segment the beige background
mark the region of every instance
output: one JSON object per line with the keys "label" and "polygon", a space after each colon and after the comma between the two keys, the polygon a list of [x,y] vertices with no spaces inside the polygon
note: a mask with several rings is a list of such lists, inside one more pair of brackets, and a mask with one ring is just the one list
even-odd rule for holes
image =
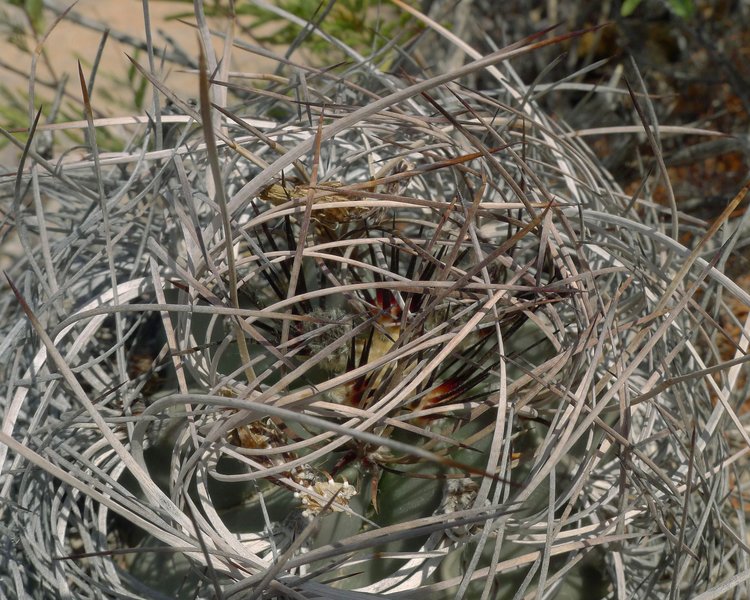
{"label": "beige background", "polygon": [[[68,78],[66,88],[69,118],[58,116],[56,122],[84,119],[77,63],[81,59],[86,79],[90,79],[91,67],[103,33],[66,20],[55,24],[56,15],[51,11],[45,11],[45,25],[49,32],[43,44],[44,54],[40,57],[36,73],[35,110],[41,106],[43,111],[41,122],[45,124],[54,95],[54,88],[41,82],[60,81],[65,74]],[[126,80],[130,64],[126,54],[134,55],[133,46],[118,40],[112,33],[106,43],[92,98],[92,106],[96,116],[113,117],[131,115],[134,111],[132,86]],[[155,48],[172,50],[159,30],[173,38],[189,56],[197,60],[198,48],[196,29],[189,24],[194,22],[192,2],[152,1],[149,6]],[[92,21],[100,21],[102,30],[107,26],[115,33],[128,35],[145,42],[143,6],[141,0],[79,0],[70,11]],[[25,105],[28,92],[33,50],[37,43],[31,36],[25,40],[31,52],[24,52],[8,41],[4,27],[0,39],[0,83],[14,91]],[[197,74],[169,66],[162,79],[183,98],[198,98]],[[273,69],[273,63],[246,52],[235,49],[232,54],[232,69],[239,71],[265,71]],[[9,143],[0,150],[0,181],[14,180],[21,150]],[[0,247],[0,269],[9,269],[21,251],[14,235],[3,235]],[[28,30],[24,14],[3,1],[0,5],[0,26],[3,19]],[[209,24],[218,31],[226,31],[227,20],[216,19]],[[60,134],[55,134],[56,151],[71,143]],[[221,37],[214,36],[214,48],[217,53],[224,51]],[[82,158],[86,150],[80,149],[67,155],[68,159]],[[147,55],[142,51],[137,60],[142,65],[148,67]],[[4,128],[18,128],[18,123],[0,122]],[[62,10],[72,4],[66,0],[56,2]],[[170,17],[188,12],[181,22]],[[150,87],[145,100],[146,108],[151,104]],[[241,34],[243,39],[249,41],[246,34]],[[115,98],[107,98],[106,91]]]}
{"label": "beige background", "polygon": [[[45,14],[46,25],[50,30],[44,45],[45,55],[40,60],[37,75],[41,80],[50,81],[52,74],[47,67],[46,59],[58,78],[65,74],[71,78],[68,84],[70,93],[80,92],[78,88],[77,59],[92,63],[102,37],[102,33],[67,21],[54,24],[54,15],[49,10]],[[92,21],[99,21],[103,27],[145,41],[143,9],[140,0],[79,0],[70,11]],[[194,55],[197,48],[195,29],[176,20],[168,20],[169,16],[192,11],[192,3],[174,2],[149,2],[155,47],[164,47],[165,41],[156,31],[161,28]],[[133,48],[109,35],[102,58],[101,76],[98,83],[109,84],[104,73],[125,78],[130,63],[125,54],[133,54]],[[30,71],[32,62],[31,56],[18,50],[3,38],[0,42],[0,51],[5,61],[22,71]],[[184,90],[190,89],[192,77],[182,73],[173,72],[168,75],[168,81]],[[27,78],[3,70],[2,77],[4,84],[26,88]],[[8,16],[17,23],[24,24],[24,18],[21,11],[5,6]],[[63,8],[71,4],[58,2],[58,6]],[[29,48],[33,48],[34,40],[28,39]],[[84,68],[84,72],[89,76],[90,68]],[[46,91],[44,86],[40,86],[40,91]],[[145,64],[145,55],[141,62]]]}
{"label": "beige background", "polygon": [[[132,114],[133,92],[126,79],[130,64],[126,54],[134,55],[133,46],[116,39],[115,33],[128,35],[145,42],[143,7],[141,0],[79,0],[70,12],[92,21],[97,21],[112,30],[105,47],[92,98],[92,105],[97,116],[115,116]],[[69,21],[64,21],[54,25],[55,15],[50,11],[45,11],[45,26],[51,30],[43,45],[45,51],[37,66],[37,82],[59,81],[64,74],[68,76],[66,90],[71,100],[80,106],[81,93],[76,61],[81,58],[86,78],[90,77],[92,63],[102,38],[102,33]],[[159,29],[175,40],[188,55],[197,60],[198,48],[196,29],[188,23],[194,23],[192,2],[153,1],[149,3],[154,47],[172,51]],[[0,40],[0,60],[22,74],[14,73],[0,65],[0,81],[10,89],[26,92],[32,63],[32,56],[15,47],[3,36]],[[198,98],[197,75],[169,65],[162,79],[183,98]],[[273,68],[273,63],[246,52],[234,48],[231,69],[238,71],[267,71]],[[54,94],[50,86],[37,83],[35,106],[43,105],[48,109]],[[4,3],[1,7],[10,21],[21,25],[25,23],[23,12]],[[0,154],[0,167],[10,168],[15,164],[17,152],[6,147]],[[225,31],[228,25],[226,19],[215,19],[209,24],[218,31]],[[219,36],[214,36],[214,48],[217,53],[223,52],[223,43]],[[141,65],[148,66],[147,56],[142,52],[137,59]],[[62,10],[72,3],[65,1],[56,3]],[[28,47],[33,50],[36,44],[33,39],[27,39]],[[171,17],[187,13],[182,22]],[[243,40],[250,41],[245,33],[236,32]],[[105,91],[114,96],[114,101],[106,96]]]}

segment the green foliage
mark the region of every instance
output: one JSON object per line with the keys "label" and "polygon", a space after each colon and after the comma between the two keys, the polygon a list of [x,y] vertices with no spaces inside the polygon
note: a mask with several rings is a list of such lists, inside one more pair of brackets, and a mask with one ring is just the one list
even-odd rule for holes
{"label": "green foliage", "polygon": [[[695,8],[693,0],[668,0],[668,4],[671,10],[678,16],[682,18],[689,18],[694,14]],[[621,10],[621,15],[626,17],[632,14],[637,8],[641,4],[642,0],[624,0]]]}
{"label": "green foliage", "polygon": [[44,13],[43,15],[44,5],[43,0],[7,0],[9,5],[21,8],[27,16],[35,32],[39,32],[43,29],[44,19]]}
{"label": "green foliage", "polygon": [[[24,131],[29,127],[28,106],[28,93],[24,90],[16,90],[0,84],[0,126],[13,132],[17,140],[22,143],[26,143],[28,136]],[[84,138],[80,132],[75,130],[65,130],[56,134],[56,140],[63,138],[62,147],[68,147],[83,144]],[[80,109],[69,103],[65,103],[56,117],[61,122],[72,121],[80,118]],[[116,137],[109,131],[102,131],[99,141],[102,148],[117,148]],[[43,112],[42,121],[43,124],[48,116],[50,103],[41,101]],[[0,149],[4,148],[10,142],[4,137],[0,137]]]}
{"label": "green foliage", "polygon": [[[406,15],[397,11],[381,0],[279,0],[273,3],[278,9],[303,20],[307,23],[314,23],[322,32],[361,54],[368,55],[380,49],[403,33],[410,34],[416,33],[418,26]],[[298,37],[306,25],[291,21],[276,13],[246,0],[235,3],[235,14],[239,16],[251,16],[252,20],[246,27],[258,41],[271,45],[288,46],[299,43]],[[344,54],[320,35],[306,35],[300,46],[309,51],[312,58],[328,63],[347,58]],[[205,6],[207,16],[227,16],[227,8],[219,2],[215,2],[210,6]],[[191,5],[191,0],[183,0]]]}
{"label": "green foliage", "polygon": [[[26,126],[28,118],[27,108],[19,97],[19,95],[14,93],[5,86],[0,85],[0,122],[4,127],[18,129]],[[4,147],[9,141],[4,138],[0,138],[0,148]],[[27,136],[17,136],[20,141],[25,142]]]}
{"label": "green foliage", "polygon": [[[395,14],[384,20],[381,12],[376,19],[373,14],[381,3],[376,0],[338,0],[319,25],[322,31],[361,53],[369,53],[383,46],[403,23]],[[327,8],[326,4],[317,0],[281,0],[279,7],[310,22],[316,22],[321,16],[321,12]],[[298,25],[285,20],[275,32],[258,38],[263,41],[274,44],[292,44],[303,28]],[[264,24],[280,22],[280,17],[245,3],[239,10],[252,14],[258,19],[251,26],[257,33]],[[322,57],[330,54],[331,48],[330,43],[317,36],[309,36],[304,44],[314,55]]]}
{"label": "green foliage", "polygon": [[[133,101],[136,108],[140,111],[144,109],[144,101],[148,87],[148,80],[136,69],[135,64],[131,63],[127,73],[128,89],[132,89],[134,94]],[[134,59],[137,60],[138,54],[137,52]]]}

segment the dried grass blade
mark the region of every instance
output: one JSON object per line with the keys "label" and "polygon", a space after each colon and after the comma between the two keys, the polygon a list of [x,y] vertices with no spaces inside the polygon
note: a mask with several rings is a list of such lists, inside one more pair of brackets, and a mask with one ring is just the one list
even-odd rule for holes
{"label": "dried grass blade", "polygon": [[[211,107],[209,81],[206,62],[206,55],[207,49],[201,44],[200,59],[200,101],[201,117],[206,145],[207,155],[213,178],[216,195],[216,200],[219,207],[225,242],[229,291],[232,308],[239,309],[238,287],[233,244],[234,236],[226,201],[224,186],[214,134],[214,128],[211,113]],[[235,317],[232,322],[235,336],[248,384],[252,385],[256,378],[243,330]]]}

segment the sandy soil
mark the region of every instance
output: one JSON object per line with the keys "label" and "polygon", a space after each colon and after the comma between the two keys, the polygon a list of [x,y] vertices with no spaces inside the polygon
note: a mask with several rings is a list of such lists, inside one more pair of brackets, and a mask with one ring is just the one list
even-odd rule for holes
{"label": "sandy soil", "polygon": [[[50,11],[46,11],[46,24],[49,29],[37,67],[37,107],[41,104],[49,106],[54,90],[43,83],[59,80],[64,76],[68,77],[66,91],[70,98],[79,101],[81,94],[77,66],[80,58],[86,78],[91,78],[91,65],[100,45],[104,29],[109,28],[110,32],[102,54],[101,65],[95,83],[92,105],[97,114],[109,116],[132,114],[125,110],[132,102],[132,92],[126,81],[130,63],[126,55],[134,55],[133,46],[122,40],[124,35],[145,42],[143,4],[140,0],[78,0],[69,14],[100,23],[99,31],[66,20],[54,25],[54,16]],[[172,50],[172,41],[193,59],[199,55],[196,31],[190,24],[195,21],[192,16],[184,16],[184,22],[170,17],[187,13],[192,14],[192,3],[153,0],[148,3],[155,48]],[[0,62],[18,71],[13,73],[4,68],[0,70],[3,84],[12,89],[28,90],[28,75],[32,67],[32,55],[19,50],[0,36]],[[198,94],[196,73],[173,69],[163,74],[163,80],[182,97],[195,98]],[[251,54],[235,50],[232,59],[232,70],[257,71],[270,68],[271,64]],[[15,164],[17,152],[7,148],[0,152],[0,167],[10,168]],[[24,15],[18,10],[4,4],[2,8],[11,22],[23,23]],[[222,52],[224,46],[218,36],[214,38],[216,53]],[[216,21],[211,24],[223,32],[227,26],[226,21]],[[62,11],[72,3],[66,0],[57,4]],[[147,65],[145,53],[137,57],[140,64]],[[32,50],[36,41],[28,39],[29,46]]]}
{"label": "sandy soil", "polygon": [[[46,34],[37,65],[34,110],[41,106],[43,111],[42,124],[48,115],[54,94],[54,86],[45,84],[67,78],[66,90],[72,120],[82,119],[81,90],[78,73],[78,59],[82,64],[85,77],[90,81],[93,61],[101,42],[104,30],[110,28],[110,34],[104,47],[92,97],[92,106],[97,116],[119,116],[133,114],[133,87],[126,82],[131,63],[126,55],[134,56],[133,46],[125,41],[126,36],[145,42],[143,3],[139,0],[79,0],[70,11],[68,20],[55,24],[55,15],[50,11],[45,12]],[[192,58],[198,57],[198,44],[192,16],[192,2],[152,1],[148,2],[154,46],[172,51],[175,45]],[[18,91],[20,98],[28,92],[33,60],[33,50],[38,41],[29,38],[25,41],[32,52],[24,52],[9,42],[5,35],[0,34],[0,80],[7,88]],[[198,98],[198,86],[196,73],[173,69],[162,74],[162,80],[183,98]],[[272,69],[272,63],[241,51],[233,51],[232,69],[238,71],[258,71]],[[18,165],[20,149],[7,143],[0,151],[0,172],[12,177]],[[16,237],[12,235],[5,238],[0,250],[0,268],[8,268],[22,251]],[[0,7],[0,21],[5,17],[9,22],[24,25],[24,14],[19,10],[4,2]],[[99,23],[98,30],[71,22],[71,16]],[[214,37],[215,51],[221,54],[224,45],[219,37]],[[227,21],[216,21],[211,24],[220,32],[226,29]],[[136,58],[141,65],[148,66],[146,55],[143,51]],[[70,0],[56,2],[61,11],[71,5]],[[171,17],[189,12],[182,22]]]}

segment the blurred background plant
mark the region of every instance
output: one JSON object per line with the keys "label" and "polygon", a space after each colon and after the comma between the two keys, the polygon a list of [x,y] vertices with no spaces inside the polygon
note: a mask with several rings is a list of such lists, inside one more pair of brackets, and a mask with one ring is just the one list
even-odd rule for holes
{"label": "blurred background plant", "polygon": [[[334,65],[337,60],[348,60],[348,53],[337,48],[338,42],[361,55],[376,56],[386,47],[391,48],[391,54],[419,31],[419,22],[409,19],[408,15],[395,9],[392,5],[375,0],[342,0],[323,2],[316,0],[283,0],[276,2],[254,2],[244,1],[235,3],[234,12],[240,19],[240,29],[244,35],[264,45],[286,48],[286,52],[293,53],[299,47],[306,51],[305,59],[312,64]],[[228,7],[223,2],[215,2],[205,8],[208,17],[226,16]],[[183,0],[185,4],[191,6],[191,12],[174,14],[173,19],[192,15],[192,1]]]}
{"label": "blurred background plant", "polygon": [[[443,27],[447,3],[387,5],[360,35],[333,38],[354,3],[331,1],[301,16],[317,25],[285,27],[299,17],[268,4],[280,49],[242,39],[258,22],[215,2],[187,18],[205,50],[205,64],[182,48],[131,40],[141,56],[127,72],[122,105],[91,83],[98,60],[83,68],[83,91],[53,88],[80,111],[58,125],[38,123],[32,138],[5,133],[23,149],[20,167],[1,179],[5,236],[15,233],[20,246],[1,300],[2,429],[0,450],[3,541],[0,586],[8,597],[396,597],[693,597],[746,592],[745,497],[747,324],[737,318],[750,296],[721,270],[745,243],[745,189],[738,185],[709,218],[685,210],[669,179],[668,137],[705,140],[718,137],[702,123],[664,125],[661,98],[650,95],[635,63],[595,64],[588,50],[609,42],[597,32],[538,36],[510,45],[552,16],[585,17],[518,10]],[[65,157],[65,144],[42,140],[58,126],[76,133],[84,151]],[[193,84],[186,95],[171,87],[161,60],[190,72]],[[623,191],[601,160],[611,161],[634,189]],[[271,62],[267,71],[242,66],[260,56]],[[582,141],[597,129],[599,155]],[[565,49],[574,69],[560,75]],[[607,86],[594,79],[594,66],[604,69]],[[596,129],[612,112],[619,120]],[[91,28],[81,14],[65,16]],[[483,11],[479,0],[460,6]]]}
{"label": "blurred background plant", "polygon": [[[667,3],[671,10],[679,17],[688,18],[692,16],[695,10],[695,8],[693,0],[668,0]],[[621,12],[622,16],[630,16],[644,0],[626,0],[622,3]]]}

